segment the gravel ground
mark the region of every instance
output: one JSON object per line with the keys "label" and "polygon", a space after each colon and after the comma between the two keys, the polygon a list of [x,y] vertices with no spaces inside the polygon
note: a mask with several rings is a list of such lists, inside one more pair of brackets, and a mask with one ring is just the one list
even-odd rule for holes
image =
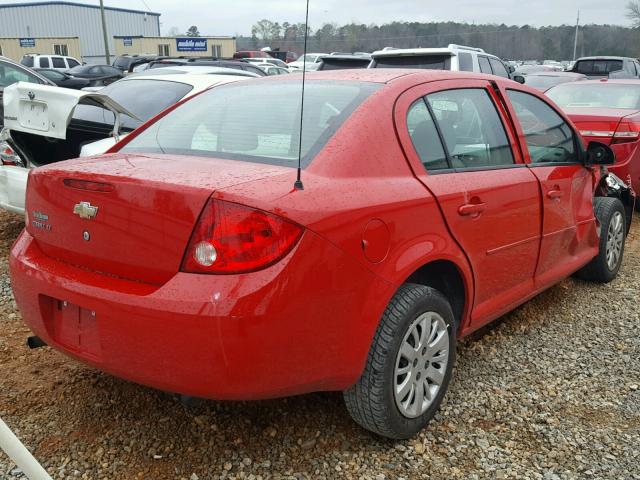
{"label": "gravel ground", "polygon": [[[47,348],[29,352],[23,343],[28,334],[12,301],[7,272],[6,252],[22,227],[21,218],[0,212],[0,415],[25,442],[54,478],[115,479],[313,478],[394,479],[443,478],[640,479],[640,261],[640,221],[636,220],[627,244],[626,258],[618,279],[605,287],[569,279],[462,342],[453,383],[439,415],[417,439],[397,443],[381,440],[358,428],[349,418],[339,393],[324,393],[279,400],[249,403],[208,401],[186,407],[174,396],[122,381],[78,364]],[[13,479],[22,475],[0,451],[0,478]]]}

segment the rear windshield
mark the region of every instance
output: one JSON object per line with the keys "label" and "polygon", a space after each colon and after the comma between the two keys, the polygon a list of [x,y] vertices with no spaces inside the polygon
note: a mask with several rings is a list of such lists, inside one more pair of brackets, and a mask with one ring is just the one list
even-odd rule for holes
{"label": "rear windshield", "polygon": [[562,107],[592,107],[607,108],[640,109],[640,85],[631,85],[607,83],[596,83],[574,82],[567,84],[559,85],[547,91],[546,94],[555,102]]}
{"label": "rear windshield", "polygon": [[[240,82],[211,89],[180,106],[142,132],[122,149],[123,152],[180,154],[250,161],[282,166],[297,166],[300,131],[301,82],[296,81]],[[305,86],[304,117],[301,152],[303,166],[307,165],[361,102],[377,89],[380,85],[357,82],[309,81]]]}
{"label": "rear windshield", "polygon": [[577,62],[573,70],[576,72],[588,75],[606,75],[611,72],[622,70],[623,66],[622,60],[582,60]]}
{"label": "rear windshield", "polygon": [[131,57],[118,57],[114,62],[113,66],[120,69],[125,70],[129,68],[129,66],[132,61]]}
{"label": "rear windshield", "polygon": [[353,69],[363,69],[367,68],[370,62],[368,59],[360,60],[362,59],[333,59],[329,57],[324,57],[321,64],[320,70],[330,70]]}
{"label": "rear windshield", "polygon": [[[101,94],[107,95],[139,118],[139,120],[121,114],[121,125],[124,130],[133,130],[143,122],[151,118],[166,108],[176,103],[192,90],[192,86],[184,83],[156,80],[136,80],[132,79],[114,83],[100,90]],[[110,111],[98,106],[81,104],[77,106],[72,119],[110,125],[114,124],[114,116]]]}
{"label": "rear windshield", "polygon": [[410,68],[423,69],[448,70],[450,63],[450,55],[437,55],[417,56],[382,56],[375,59],[375,68]]}

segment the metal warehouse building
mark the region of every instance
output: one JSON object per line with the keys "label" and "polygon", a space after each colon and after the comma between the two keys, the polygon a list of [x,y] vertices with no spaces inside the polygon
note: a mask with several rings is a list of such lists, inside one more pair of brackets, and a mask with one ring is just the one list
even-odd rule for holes
{"label": "metal warehouse building", "polygon": [[[20,58],[24,53],[63,54],[65,49],[60,39],[64,37],[78,37],[82,60],[88,63],[105,63],[104,44],[99,6],[63,1],[46,1],[40,2],[8,4],[0,5],[0,45],[4,46],[3,50],[8,50],[5,55],[17,48]],[[129,36],[160,37],[159,13],[109,7],[105,7],[105,13],[110,51],[113,60],[115,36]],[[74,50],[70,44],[67,49],[70,56]],[[52,37],[58,38],[55,42],[50,41]]]}

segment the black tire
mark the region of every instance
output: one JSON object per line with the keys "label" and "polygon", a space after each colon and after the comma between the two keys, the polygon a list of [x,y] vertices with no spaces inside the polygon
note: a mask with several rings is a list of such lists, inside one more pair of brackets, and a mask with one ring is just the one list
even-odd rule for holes
{"label": "black tire", "polygon": [[[598,255],[592,259],[590,263],[577,272],[577,276],[585,280],[601,283],[609,283],[616,277],[622,263],[627,229],[625,209],[619,199],[610,197],[596,197],[594,200],[594,213],[600,224],[601,231],[600,235]],[[619,213],[622,222],[622,238],[619,255],[613,267],[610,267],[607,260],[607,244],[610,238],[610,229],[614,220]]]}
{"label": "black tire", "polygon": [[[455,359],[456,339],[456,325],[450,304],[442,293],[432,288],[415,284],[404,284],[399,289],[389,303],[383,315],[374,337],[365,368],[358,382],[344,393],[346,406],[353,419],[364,428],[382,436],[394,439],[405,439],[411,437],[424,428],[437,411],[448,388]],[[394,390],[396,379],[394,374],[399,350],[415,320],[427,312],[434,312],[444,320],[448,333],[448,355],[443,379],[437,392],[425,412],[415,418],[410,418],[402,413],[396,403]]]}

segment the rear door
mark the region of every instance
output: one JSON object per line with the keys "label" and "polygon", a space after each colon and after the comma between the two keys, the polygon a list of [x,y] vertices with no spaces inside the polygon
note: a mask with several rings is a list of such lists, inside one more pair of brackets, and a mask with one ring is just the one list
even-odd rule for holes
{"label": "rear door", "polygon": [[507,88],[506,95],[510,102],[513,113],[518,120],[519,134],[530,169],[540,181],[542,192],[543,214],[543,230],[540,257],[535,276],[536,288],[542,288],[570,274],[590,260],[597,252],[597,242],[596,225],[592,208],[593,186],[594,182],[593,173],[580,162],[578,151],[578,138],[571,127],[558,112],[545,101],[533,94]]}
{"label": "rear door", "polygon": [[[474,273],[475,293],[471,317],[476,326],[489,321],[521,302],[533,290],[533,279],[539,252],[541,218],[540,193],[537,179],[526,166],[519,151],[510,147],[517,141],[511,125],[503,121],[504,108],[495,102],[495,95],[489,82],[483,80],[436,82],[408,91],[397,104],[396,116],[400,138],[406,145],[405,150],[417,176],[437,199],[451,233],[468,257]],[[428,219],[422,219],[428,229]]]}

